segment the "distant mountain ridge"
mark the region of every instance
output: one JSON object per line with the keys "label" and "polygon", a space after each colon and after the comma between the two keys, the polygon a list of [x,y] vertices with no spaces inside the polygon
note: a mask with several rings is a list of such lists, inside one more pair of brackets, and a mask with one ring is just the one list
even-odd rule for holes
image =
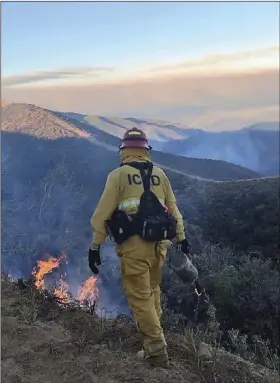
{"label": "distant mountain ridge", "polygon": [[[52,114],[53,118],[52,125],[54,131],[51,135],[65,136],[94,133],[99,139],[118,145],[117,139],[121,138],[126,130],[135,126],[145,131],[154,150],[190,158],[219,160],[238,165],[264,175],[280,175],[279,166],[279,122],[264,122],[245,127],[235,131],[228,131],[214,132],[186,127],[180,124],[174,124],[165,121],[145,120],[132,117],[125,118],[98,116],[89,116],[73,112],[64,113],[40,108],[47,115]],[[2,119],[6,120],[15,108],[24,108],[26,104],[9,104],[4,102],[4,109],[2,106]],[[15,124],[22,130],[30,128],[28,124],[28,115],[17,112],[21,119]],[[55,117],[67,122],[73,127],[66,132],[62,122],[58,122]],[[37,126],[38,134],[44,135]],[[79,122],[80,131],[75,130]],[[29,105],[30,110],[38,107]],[[25,115],[25,123],[23,123],[23,115]],[[55,132],[60,124],[59,132]],[[41,119],[38,125],[42,123]]]}
{"label": "distant mountain ridge", "polygon": [[198,158],[208,158],[230,162],[256,171],[262,174],[269,175],[279,175],[279,131],[270,129],[268,130],[251,127],[236,131],[214,133],[208,132],[204,132],[186,139],[170,141],[164,144],[162,150],[166,152],[174,153],[180,155]]}
{"label": "distant mountain ridge", "polygon": [[10,104],[1,109],[1,131],[19,132],[27,134],[31,134],[38,137],[44,137],[50,139],[54,139],[58,137],[70,137],[81,136],[86,137],[87,135],[86,131],[79,130],[73,125],[68,124],[67,122],[59,118],[56,114],[49,110],[37,107],[37,106],[29,104]]}
{"label": "distant mountain ridge", "polygon": [[262,130],[266,131],[268,130],[275,131],[279,132],[279,122],[261,122],[243,128],[242,130]]}
{"label": "distant mountain ridge", "polygon": [[144,130],[148,136],[154,149],[179,155],[189,157],[205,159],[221,160],[245,167],[265,175],[279,175],[279,122],[262,122],[238,129],[240,130],[215,132],[192,128],[185,127],[181,125],[149,120],[143,120],[135,118],[124,118],[93,116],[88,116],[70,113],[63,113],[63,115],[77,119],[81,122],[85,122],[119,138],[123,136],[124,132],[131,127],[136,126]]}
{"label": "distant mountain ridge", "polygon": [[[2,131],[19,132],[32,135],[36,137],[51,139],[55,139],[65,137],[85,138],[93,143],[109,148],[117,154],[117,148],[120,143],[119,138],[106,132],[98,126],[92,125],[81,121],[71,115],[40,108],[34,105],[24,104],[12,104],[2,110]],[[222,161],[218,161],[181,157],[171,154],[161,152],[153,151],[153,160],[160,165],[195,177],[199,177],[207,179],[224,180],[258,178],[260,174],[245,168]],[[116,163],[118,163],[118,156],[116,156]]]}

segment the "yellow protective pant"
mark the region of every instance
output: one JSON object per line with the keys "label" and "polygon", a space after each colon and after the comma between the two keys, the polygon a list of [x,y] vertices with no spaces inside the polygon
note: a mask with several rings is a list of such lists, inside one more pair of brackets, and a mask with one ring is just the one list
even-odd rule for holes
{"label": "yellow protective pant", "polygon": [[140,331],[143,335],[144,339],[144,348],[149,356],[158,355],[163,352],[166,355],[166,344],[160,320],[162,313],[160,295],[160,286],[163,267],[166,256],[166,246],[163,242],[158,244],[145,242],[138,236],[133,236],[120,246],[118,251],[121,261],[121,272],[124,290],[126,295],[132,312],[137,322]]}

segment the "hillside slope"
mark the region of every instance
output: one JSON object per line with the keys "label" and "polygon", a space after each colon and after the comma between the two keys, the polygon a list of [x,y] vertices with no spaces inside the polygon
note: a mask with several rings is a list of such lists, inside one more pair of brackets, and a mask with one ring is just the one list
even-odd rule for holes
{"label": "hillside slope", "polygon": [[50,111],[30,104],[8,104],[1,108],[1,130],[4,131],[15,132],[29,134],[38,137],[42,137],[50,139],[54,139],[58,137],[78,137],[80,136],[85,137],[87,136],[86,132],[77,129],[66,122],[60,119]]}
{"label": "hillside slope", "polygon": [[211,242],[216,244],[220,243],[225,244],[239,251],[251,251],[256,250],[257,254],[263,254],[267,257],[273,258],[278,264],[280,261],[280,254],[278,245],[279,241],[279,201],[280,177],[268,177],[259,179],[221,182],[191,180],[187,177],[178,177],[171,171],[167,173],[174,188],[180,208],[185,219],[190,223],[199,226],[203,231],[205,238]]}
{"label": "hillside slope", "polygon": [[197,158],[203,158],[224,161],[245,167],[265,175],[279,175],[279,121],[275,122],[264,122],[245,127],[235,131],[226,131],[216,132],[206,131],[166,122],[149,120],[142,120],[135,118],[124,118],[81,115],[77,113],[65,113],[64,115],[92,125],[108,133],[117,137],[122,137],[125,130],[135,126],[144,130],[148,135],[153,145],[154,149],[183,156]]}
{"label": "hillside slope", "polygon": [[141,347],[140,336],[132,322],[120,317],[114,320],[108,320],[94,316],[71,306],[66,306],[63,310],[50,294],[43,294],[33,289],[20,290],[17,284],[1,280],[2,300],[2,333],[1,352],[2,366],[1,373],[4,383],[56,383],[60,382],[75,383],[115,383],[119,382],[172,383],[219,383],[230,382],[275,383],[279,381],[277,375],[271,371],[259,366],[252,364],[221,350],[212,351],[202,343],[198,349],[196,344],[188,338],[172,334],[166,334],[171,358],[170,367],[166,369],[154,368],[149,368],[142,362],[136,360],[135,354]]}
{"label": "hillside slope", "polygon": [[[104,143],[104,132],[98,130],[91,136],[83,125],[74,126],[41,109],[26,108],[14,106],[29,122],[21,125],[19,115],[16,124],[12,118],[2,121],[4,128],[1,135],[2,157],[2,258],[13,272],[25,273],[33,267],[36,259],[47,251],[53,254],[65,249],[73,261],[73,266],[80,264],[78,253],[84,253],[91,237],[90,218],[104,187],[108,173],[119,163],[119,156],[114,145]],[[186,166],[188,159],[179,168],[180,160],[175,156],[165,156],[161,153],[152,153],[155,161],[164,164],[166,172],[169,176],[179,202],[179,206],[188,222],[201,227],[206,239],[216,242],[223,239],[225,243],[246,251],[250,246],[260,246],[268,251],[277,248],[278,216],[278,197],[279,183],[278,179],[230,183],[207,181],[189,176],[179,169],[191,168]],[[192,171],[195,176],[204,174],[206,165],[212,166],[212,161],[206,162],[204,167],[193,167]],[[32,134],[24,134],[13,131],[16,127]],[[58,130],[54,130],[51,124],[54,118],[58,126]],[[56,135],[62,128],[64,137],[60,138]],[[37,121],[38,115],[42,123],[37,130]],[[215,173],[213,166],[206,175]]]}
{"label": "hillside slope", "polygon": [[[108,150],[87,140],[73,137],[50,140],[17,133],[2,132],[2,257],[8,262],[10,267],[25,270],[33,265],[38,253],[42,254],[46,251],[57,253],[63,248],[72,255],[74,264],[78,261],[75,254],[85,251],[86,244],[90,241],[91,231],[89,224],[91,215],[104,187],[108,172],[114,168],[119,160],[117,152]],[[273,178],[256,181],[216,182],[193,178],[183,173],[165,168],[166,173],[169,177],[178,200],[179,206],[188,222],[202,227],[206,239],[210,239],[218,242],[223,238],[226,244],[231,244],[244,250],[253,245],[259,245],[263,249],[277,249],[278,217],[278,201],[279,179]],[[106,161],[99,160],[106,155]],[[13,252],[15,257],[9,256]]]}
{"label": "hillside slope", "polygon": [[248,126],[242,129],[245,130],[259,130],[266,131],[266,130],[279,132],[279,122],[261,122]]}
{"label": "hillside slope", "polygon": [[279,129],[276,129],[274,124],[272,129],[263,129],[259,126],[255,128],[251,127],[236,131],[228,132],[220,132],[216,133],[210,132],[202,132],[187,139],[169,141],[163,145],[162,150],[166,152],[174,153],[190,157],[215,159],[216,160],[222,160],[240,165],[266,175],[279,175]]}
{"label": "hillside slope", "polygon": [[[37,137],[52,139],[67,137],[85,138],[97,144],[106,146],[106,149],[110,149],[108,145],[112,146],[111,151],[116,151],[120,142],[119,138],[105,132],[98,126],[96,127],[66,116],[62,113],[54,112],[37,107],[33,105],[21,104],[12,104],[2,110],[2,118],[1,125],[2,131],[15,132],[28,134]],[[182,157],[178,157],[170,154],[164,154],[161,152],[153,151],[153,160],[160,165],[168,167],[191,175],[209,179],[224,180],[256,178],[261,175],[248,169],[225,162]],[[116,165],[120,158],[116,158]]]}
{"label": "hillside slope", "polygon": [[158,143],[173,139],[187,138],[191,135],[196,133],[197,129],[190,129],[180,124],[174,124],[165,121],[151,120],[143,120],[131,117],[131,118],[106,117],[102,116],[83,115],[76,113],[62,113],[66,116],[77,119],[81,122],[85,122],[97,127],[105,132],[120,138],[124,135],[125,131],[135,126],[136,126],[145,131],[151,140]]}
{"label": "hillside slope", "polygon": [[[227,162],[219,160],[204,159],[190,158],[169,153],[164,153],[160,151],[153,150],[152,155],[154,162],[161,166],[162,166],[194,176],[206,179],[221,180],[226,180],[255,178],[259,178],[260,174],[249,169]],[[55,113],[56,115],[77,127],[93,134],[95,138],[98,142],[109,144],[113,146],[118,147],[120,140],[116,137],[103,131],[101,126],[88,125],[75,119],[68,117],[60,113]]]}

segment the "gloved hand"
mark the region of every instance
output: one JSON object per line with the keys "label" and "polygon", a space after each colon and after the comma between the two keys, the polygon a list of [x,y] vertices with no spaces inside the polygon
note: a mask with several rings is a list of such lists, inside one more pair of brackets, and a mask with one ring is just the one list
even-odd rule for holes
{"label": "gloved hand", "polygon": [[182,252],[188,256],[189,256],[189,244],[187,240],[188,239],[185,239],[183,240],[176,245],[177,249]]}
{"label": "gloved hand", "polygon": [[194,288],[195,288],[198,295],[201,295],[204,291],[205,293],[205,289],[197,279],[194,283]]}
{"label": "gloved hand", "polygon": [[100,245],[98,245],[92,244],[89,250],[88,256],[89,266],[91,270],[94,274],[98,274],[99,270],[98,270],[97,266],[101,265],[100,250]]}

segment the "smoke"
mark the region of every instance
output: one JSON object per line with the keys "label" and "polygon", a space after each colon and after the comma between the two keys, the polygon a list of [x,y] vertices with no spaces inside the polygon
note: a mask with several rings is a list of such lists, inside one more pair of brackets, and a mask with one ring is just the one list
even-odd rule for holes
{"label": "smoke", "polygon": [[9,76],[4,76],[2,80],[2,86],[7,87],[40,83],[44,83],[52,80],[74,79],[76,78],[81,79],[85,77],[92,78],[99,77],[101,72],[111,72],[115,69],[112,67],[86,67],[64,68],[59,69],[44,71],[42,70],[29,73],[23,73],[15,75]]}
{"label": "smoke", "polygon": [[[104,149],[93,145],[85,140],[76,138],[66,138],[53,140],[41,139],[19,133],[2,132],[2,146],[5,156],[2,165],[2,269],[14,278],[29,278],[38,261],[52,256],[57,258],[63,251],[67,256],[67,264],[61,264],[58,273],[65,275],[71,292],[75,295],[80,285],[92,275],[88,265],[88,250],[92,236],[92,230],[90,226],[90,219],[104,187],[108,172],[115,166],[115,156],[101,163],[99,159],[104,157]],[[119,267],[119,261],[112,247],[106,244],[102,250],[102,257],[104,261],[100,268],[99,286],[100,294],[98,306],[109,312],[119,313],[128,313],[127,304],[122,290]],[[50,280],[59,276],[55,271]]]}
{"label": "smoke", "polygon": [[114,317],[118,314],[123,314],[130,315],[130,311],[128,303],[124,293],[122,283],[120,269],[120,263],[119,259],[114,250],[114,246],[109,244],[105,244],[101,249],[101,255],[102,263],[100,267],[100,279],[101,283],[100,287],[100,299],[98,304],[100,309],[102,307]]}

